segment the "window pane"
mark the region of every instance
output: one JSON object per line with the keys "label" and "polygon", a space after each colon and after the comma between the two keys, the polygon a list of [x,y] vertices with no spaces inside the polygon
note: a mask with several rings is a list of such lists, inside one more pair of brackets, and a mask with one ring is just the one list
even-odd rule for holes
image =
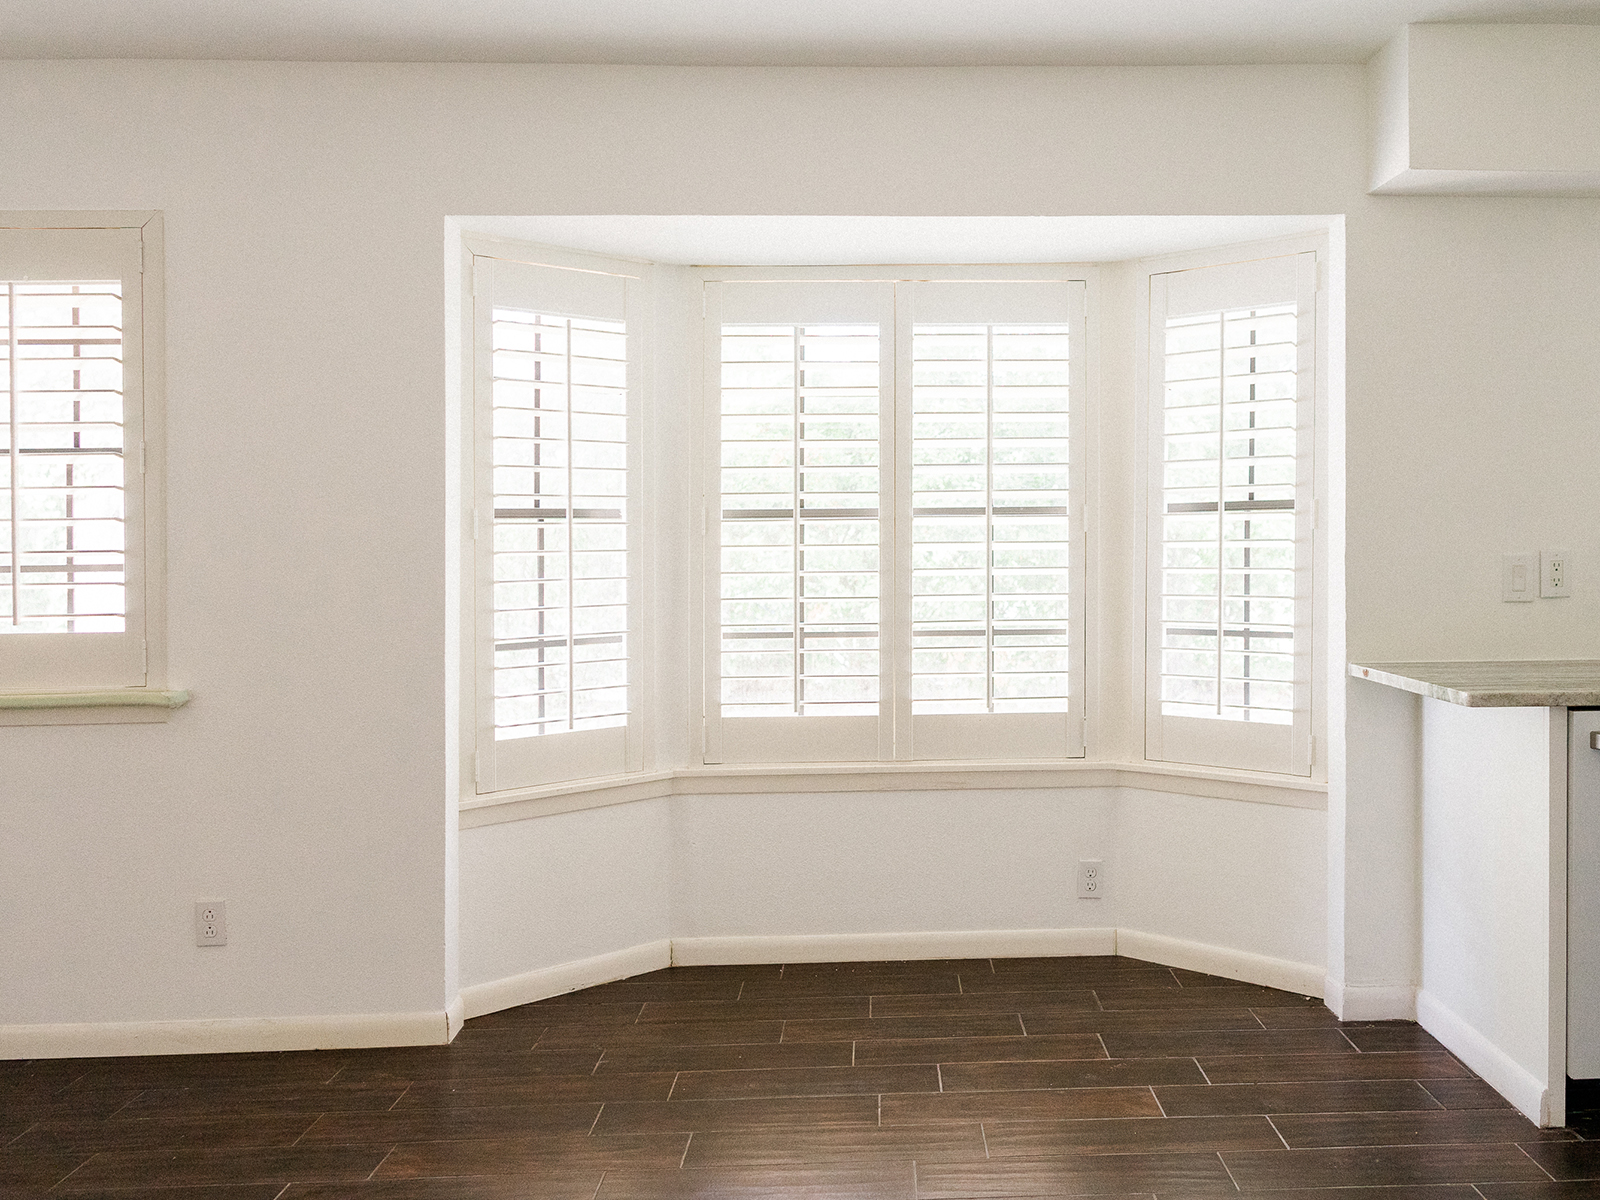
{"label": "window pane", "polygon": [[0,511],[0,633],[123,632],[125,628],[124,468],[121,285],[119,281],[0,282]]}
{"label": "window pane", "polygon": [[721,330],[721,711],[724,716],[877,715],[879,703],[880,543],[879,539],[880,337],[877,325],[729,325]]}
{"label": "window pane", "polygon": [[1068,328],[1064,325],[918,325],[913,328],[912,446],[912,568],[913,713],[1066,712],[1069,698]]}
{"label": "window pane", "polygon": [[1298,319],[1295,304],[1171,318],[1166,325],[1164,412],[1161,693],[1163,714],[1282,724],[1293,722]]}
{"label": "window pane", "polygon": [[496,738],[505,739],[625,725],[628,717],[626,341],[624,324],[496,307],[493,314],[494,680]]}

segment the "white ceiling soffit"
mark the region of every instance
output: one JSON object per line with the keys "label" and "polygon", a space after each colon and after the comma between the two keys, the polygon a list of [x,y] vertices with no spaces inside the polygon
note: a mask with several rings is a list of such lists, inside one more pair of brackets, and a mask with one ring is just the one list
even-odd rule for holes
{"label": "white ceiling soffit", "polygon": [[1324,230],[1330,225],[1327,216],[916,217],[791,216],[640,216],[462,217],[458,223],[467,231],[626,258],[680,265],[998,264],[1036,262],[1111,262]]}
{"label": "white ceiling soffit", "polygon": [[1142,0],[636,0],[159,0],[6,0],[0,7],[0,58],[177,58],[202,59],[537,62],[688,65],[998,65],[1363,62],[1406,23],[1426,21],[1490,21],[1600,23],[1600,0]]}

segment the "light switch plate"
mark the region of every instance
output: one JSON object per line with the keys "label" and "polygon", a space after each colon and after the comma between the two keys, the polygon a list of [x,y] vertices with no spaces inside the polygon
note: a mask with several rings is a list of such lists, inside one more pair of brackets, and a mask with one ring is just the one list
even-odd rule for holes
{"label": "light switch plate", "polygon": [[1502,600],[1506,602],[1531,602],[1539,596],[1539,557],[1533,554],[1507,554],[1502,556]]}

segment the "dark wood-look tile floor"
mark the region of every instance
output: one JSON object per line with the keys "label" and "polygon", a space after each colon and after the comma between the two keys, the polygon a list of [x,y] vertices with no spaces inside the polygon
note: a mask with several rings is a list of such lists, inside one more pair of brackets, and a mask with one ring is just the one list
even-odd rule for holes
{"label": "dark wood-look tile floor", "polygon": [[673,968],[473,1020],[450,1047],[0,1063],[0,1200],[42,1197],[119,1200],[711,1200],[910,1200],[1082,1196],[1154,1200],[1246,1194],[1259,1200],[1564,1200],[1600,1196],[1600,1146],[1584,1129],[1537,1130],[1414,1024],[1341,1024],[1315,999],[1116,957]]}

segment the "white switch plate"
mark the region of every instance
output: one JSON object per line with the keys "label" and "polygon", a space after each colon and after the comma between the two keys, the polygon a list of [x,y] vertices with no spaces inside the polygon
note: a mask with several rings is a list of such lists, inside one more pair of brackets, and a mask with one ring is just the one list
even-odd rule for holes
{"label": "white switch plate", "polygon": [[1556,598],[1570,596],[1570,557],[1567,551],[1558,549],[1540,551],[1540,597],[1545,598]]}
{"label": "white switch plate", "polygon": [[1502,556],[1502,600],[1506,602],[1530,602],[1537,598],[1539,591],[1539,557],[1533,554],[1508,554]]}

